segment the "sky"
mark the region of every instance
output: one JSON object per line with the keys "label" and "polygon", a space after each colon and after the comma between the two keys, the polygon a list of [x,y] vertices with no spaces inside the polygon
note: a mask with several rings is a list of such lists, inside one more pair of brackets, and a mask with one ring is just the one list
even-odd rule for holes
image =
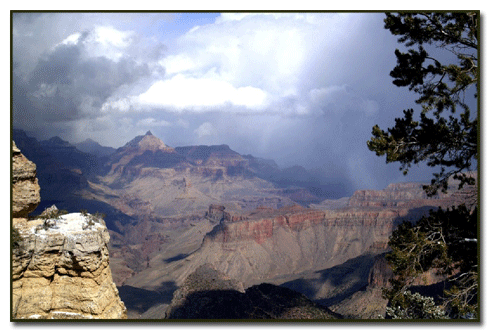
{"label": "sky", "polygon": [[29,135],[41,140],[57,136],[74,144],[90,138],[106,146],[118,147],[149,130],[170,146],[227,144],[237,152],[275,160],[281,168],[297,165],[320,172],[327,178],[343,183],[353,189],[381,189],[390,183],[404,181],[427,181],[436,170],[414,166],[406,177],[402,175],[397,164],[385,165],[385,159],[366,149],[372,127],[377,124],[384,129],[393,125],[404,109],[415,108],[415,94],[393,85],[389,72],[396,65],[395,49],[404,47],[383,26],[384,13],[98,13],[87,13],[14,13],[12,25],[12,59],[13,127],[25,130]]}

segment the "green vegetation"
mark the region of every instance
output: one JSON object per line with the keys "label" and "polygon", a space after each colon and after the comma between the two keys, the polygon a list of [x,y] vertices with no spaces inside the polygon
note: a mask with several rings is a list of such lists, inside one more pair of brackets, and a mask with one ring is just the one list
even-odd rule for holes
{"label": "green vegetation", "polygon": [[[474,317],[477,312],[478,266],[477,243],[477,210],[470,211],[466,206],[462,205],[452,209],[433,211],[426,217],[422,218],[414,224],[405,221],[392,234],[389,244],[392,251],[385,256],[392,266],[395,277],[391,281],[392,288],[384,290],[384,294],[390,301],[392,308],[401,308],[400,310],[411,310],[414,306],[414,297],[406,291],[423,272],[431,271],[448,277],[447,284],[451,286],[450,290],[445,290],[440,303],[447,315],[453,318]],[[422,314],[417,318],[428,318],[426,314]]]}
{"label": "green vegetation", "polygon": [[62,210],[54,209],[52,210],[46,211],[39,215],[38,218],[46,220],[50,219],[54,220],[58,220],[62,215],[68,214],[68,211],[66,210]]}
{"label": "green vegetation", "polygon": [[50,228],[54,227],[56,225],[56,221],[60,219],[61,216],[66,214],[69,212],[65,210],[58,210],[54,205],[49,208],[48,208],[39,215],[38,218],[44,220],[43,224],[37,227],[35,231],[42,229],[46,231]]}
{"label": "green vegetation", "polygon": [[[465,171],[471,170],[478,157],[477,133],[478,119],[469,105],[475,105],[478,97],[477,86],[479,71],[477,55],[479,26],[479,13],[404,13],[386,14],[385,27],[409,48],[407,54],[396,49],[397,64],[390,74],[394,79],[393,83],[400,87],[407,87],[419,96],[415,102],[421,106],[419,119],[414,119],[414,109],[403,110],[404,117],[395,119],[395,126],[385,131],[374,125],[371,140],[367,142],[368,148],[380,156],[386,156],[386,163],[401,162],[400,170],[406,175],[412,165],[424,162],[431,167],[440,167],[440,171],[435,173],[430,185],[424,187],[428,195],[435,195],[439,190],[446,192],[449,178],[459,180],[460,189],[466,184],[475,185],[475,179]],[[388,316],[394,318],[426,319],[441,318],[477,318],[479,313],[478,300],[478,211],[463,205],[456,208],[436,211],[414,223],[404,222],[393,233],[389,242],[392,252],[386,257],[393,269],[394,277],[391,281],[391,288],[384,291],[384,295],[390,301],[387,311]],[[444,275],[450,288],[445,290],[437,304],[432,298],[410,293],[409,289],[420,275],[428,270]],[[428,45],[434,46],[433,51],[449,53],[453,63],[443,64],[441,59],[431,57],[426,49]]]}
{"label": "green vegetation", "polygon": [[[394,78],[393,84],[400,87],[407,87],[420,96],[415,102],[421,106],[420,120],[414,119],[414,109],[404,110],[404,117],[395,119],[395,126],[385,131],[374,125],[372,132],[373,137],[368,142],[368,148],[380,156],[386,156],[386,163],[401,162],[400,169],[405,175],[411,166],[425,161],[429,167],[440,167],[440,173],[435,173],[431,185],[425,187],[429,194],[434,194],[440,189],[445,192],[450,177],[460,180],[460,184],[474,184],[475,180],[460,172],[470,170],[478,155],[477,142],[477,119],[473,118],[467,101],[475,101],[477,94],[476,88],[479,70],[477,55],[477,45],[479,15],[475,13],[400,13],[386,15],[385,28],[390,30],[394,35],[400,36],[399,41],[410,47],[417,45],[417,49],[411,48],[406,54],[396,49],[397,65],[389,74]],[[445,51],[453,57],[456,63],[444,64],[429,55],[428,51],[423,46],[428,44],[436,47],[438,52]]]}
{"label": "green vegetation", "polygon": [[86,224],[81,228],[86,229],[94,225],[96,224],[94,223],[99,223],[104,224],[104,223],[103,219],[107,216],[105,214],[97,212],[94,214],[92,214],[88,213],[88,211],[84,209],[81,209],[80,211],[81,215],[85,217],[87,219]]}
{"label": "green vegetation", "polygon": [[392,306],[387,308],[387,315],[394,319],[447,319],[449,318],[441,308],[434,303],[434,299],[431,297],[427,297],[423,296],[418,293],[413,294],[409,291],[404,291],[403,296],[409,305],[403,307],[399,306]]}

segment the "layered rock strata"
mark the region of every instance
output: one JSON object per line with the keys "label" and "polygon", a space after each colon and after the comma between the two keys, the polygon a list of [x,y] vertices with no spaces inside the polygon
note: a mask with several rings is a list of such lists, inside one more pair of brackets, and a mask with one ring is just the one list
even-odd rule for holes
{"label": "layered rock strata", "polygon": [[12,274],[13,286],[13,317],[20,319],[38,318],[45,319],[65,319],[69,318],[82,319],[94,318],[113,319],[126,318],[125,307],[120,299],[110,271],[108,247],[109,235],[105,225],[99,222],[93,222],[90,217],[83,216],[79,213],[72,213],[53,219],[28,221],[24,219],[14,220],[14,226],[19,232],[22,239],[13,252],[13,269]]}
{"label": "layered rock strata", "polygon": [[334,210],[321,210],[309,209],[296,205],[278,209],[260,208],[251,213],[241,216],[226,213],[223,207],[212,205],[209,209],[207,215],[223,221],[207,234],[199,251],[187,258],[189,264],[182,275],[185,276],[204,262],[212,263],[221,271],[233,278],[238,278],[248,285],[267,280],[273,280],[287,275],[335,266],[366,253],[378,254],[388,250],[388,240],[394,228],[404,220],[417,220],[431,209],[444,208],[461,203],[461,198],[456,196],[457,191],[452,188],[445,194],[430,198],[426,196],[421,184],[404,183],[391,185],[380,191],[358,191],[350,200],[348,206]]}
{"label": "layered rock strata", "polygon": [[[36,197],[30,200],[16,200],[19,195],[14,195],[14,207],[19,207],[13,212],[12,261],[12,319],[122,319],[126,318],[126,309],[119,297],[117,289],[113,281],[109,264],[109,255],[108,251],[109,233],[102,219],[88,214],[74,213],[63,215],[53,207],[39,219],[31,220],[24,218],[39,204],[39,189],[37,185],[37,194],[20,195],[20,197]],[[31,184],[36,182],[31,177],[16,175],[14,170],[14,186],[19,191],[36,191]],[[14,169],[29,169],[32,176],[33,165],[19,151],[14,151]],[[28,178],[26,188],[22,188],[22,181],[15,180]]]}
{"label": "layered rock strata", "polygon": [[205,237],[202,248],[190,258],[190,263],[205,262],[213,263],[218,269],[234,278],[238,278],[248,285],[254,284],[263,280],[270,280],[285,275],[334,266],[368,251],[379,252],[386,250],[388,238],[393,228],[393,219],[400,217],[399,213],[390,211],[362,213],[321,211],[294,207],[289,210],[283,209],[269,214],[265,211],[248,220],[219,225]]}
{"label": "layered rock strata", "polygon": [[[349,198],[348,205],[350,207],[394,208],[410,208],[424,206],[438,206],[447,207],[452,205],[456,206],[463,203],[468,204],[471,197],[476,195],[476,185],[466,185],[461,189],[458,188],[459,182],[451,178],[448,182],[449,185],[446,193],[441,192],[431,197],[428,196],[423,188],[424,184],[420,183],[396,183],[388,185],[384,190],[358,190]],[[478,175],[474,172],[465,173],[476,179]]]}

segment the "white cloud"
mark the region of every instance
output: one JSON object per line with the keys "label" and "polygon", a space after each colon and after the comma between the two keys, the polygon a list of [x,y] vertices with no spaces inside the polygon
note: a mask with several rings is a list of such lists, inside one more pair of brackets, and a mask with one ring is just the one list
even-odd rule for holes
{"label": "white cloud", "polygon": [[179,74],[170,79],[157,81],[144,93],[139,96],[136,102],[143,106],[149,106],[155,108],[167,108],[179,110],[208,110],[211,108],[221,107],[229,105],[234,106],[242,106],[248,109],[263,109],[267,104],[267,94],[260,89],[248,86],[242,87],[235,87],[228,82],[212,78],[189,78]]}
{"label": "white cloud", "polygon": [[97,26],[92,30],[83,38],[78,38],[78,42],[84,43],[83,44],[87,53],[87,57],[93,58],[98,57],[104,57],[117,62],[126,54],[126,52],[133,43],[133,39],[135,36],[134,32],[130,31],[120,31],[108,26]]}
{"label": "white cloud", "polygon": [[[171,53],[159,61],[160,66],[165,67],[166,76],[152,84],[148,90],[133,99],[133,106],[141,110],[158,108],[170,111],[191,111],[195,112],[212,111],[247,113],[270,113],[287,115],[303,115],[317,112],[318,106],[325,106],[325,102],[334,104],[334,108],[342,110],[350,105],[363,109],[368,114],[374,114],[377,109],[374,101],[344,93],[329,90],[306,75],[311,70],[318,71],[318,59],[328,59],[327,67],[320,70],[328,71],[328,66],[337,68],[342,61],[341,54],[337,49],[344,39],[350,36],[360,22],[357,16],[345,14],[313,13],[224,13],[212,24],[197,26],[190,30],[179,39]],[[121,112],[128,108],[121,107]]]}
{"label": "white cloud", "polygon": [[193,132],[197,134],[199,138],[202,138],[206,136],[215,136],[217,135],[217,131],[215,127],[209,122],[206,122],[202,124]]}
{"label": "white cloud", "polygon": [[193,58],[186,54],[180,55],[170,55],[164,59],[159,62],[161,66],[166,68],[166,73],[171,75],[173,74],[186,72],[187,71],[196,69],[199,66]]}
{"label": "white cloud", "polygon": [[[356,16],[345,14],[310,13],[226,13],[216,19],[214,23],[194,27],[178,39],[170,53],[152,65],[151,69],[165,68],[165,76],[154,75],[146,83],[145,91],[127,89],[127,95],[118,93],[107,99],[100,109],[104,112],[134,112],[158,110],[174,112],[206,112],[215,111],[231,113],[264,113],[281,114],[286,116],[314,114],[326,106],[337,112],[353,106],[370,115],[376,113],[378,104],[374,101],[346,92],[343,86],[326,87],[308,76],[309,71],[318,71],[318,59],[329,60],[325,67],[321,61],[322,70],[329,72],[329,67],[339,69],[342,53],[338,51],[343,39],[348,37],[360,23]],[[113,59],[117,59],[119,52],[134,39],[133,34],[108,28],[99,28],[94,31],[93,44],[92,51],[93,55],[107,47],[112,49],[108,53]],[[75,40],[77,36],[70,36],[67,40]]]}
{"label": "white cloud", "polygon": [[95,26],[95,27],[82,33],[83,32],[76,32],[68,36],[62,41],[54,46],[52,50],[53,51],[58,47],[74,45],[81,46],[84,52],[84,56],[87,58],[91,58],[104,57],[113,61],[118,61],[128,53],[128,51],[134,43],[137,35],[132,31],[121,31],[116,29],[111,26]]}
{"label": "white cloud", "polygon": [[77,32],[70,35],[61,42],[60,45],[76,45],[78,42],[81,36],[81,33]]}
{"label": "white cloud", "polygon": [[284,106],[300,103],[291,103],[291,99],[299,99],[303,89],[302,71],[311,65],[312,57],[323,51],[324,45],[334,43],[342,27],[353,23],[348,21],[344,15],[317,13],[313,14],[261,13],[257,14],[243,13],[224,13],[214,23],[195,27],[180,38],[174,51],[159,62],[166,70],[166,77],[156,82],[144,93],[138,96],[138,101],[142,108],[149,107],[160,107],[172,110],[189,110],[193,111],[216,110],[228,106],[235,106],[239,109],[226,108],[226,111],[253,112],[259,110],[272,113],[303,114],[308,108],[304,106],[293,108]]}
{"label": "white cloud", "polygon": [[104,113],[110,113],[115,111],[123,113],[126,113],[133,109],[134,109],[134,102],[131,100],[135,99],[130,97],[131,98],[123,98],[115,100],[109,100],[104,103],[101,107],[101,112]]}
{"label": "white cloud", "polygon": [[222,13],[217,20],[217,22],[237,21],[241,21],[245,18],[256,17],[264,17],[273,18],[276,20],[281,19],[296,20],[305,21],[311,23],[318,23],[320,15],[313,13],[296,13],[291,13]]}
{"label": "white cloud", "polygon": [[181,38],[181,42],[183,50],[169,59],[163,61],[169,72],[176,72],[175,65],[187,64],[187,70],[191,70],[190,75],[203,75],[211,68],[216,68],[220,78],[237,86],[252,86],[265,89],[271,92],[281,92],[284,88],[288,88],[296,81],[296,77],[305,61],[308,50],[307,42],[311,33],[315,33],[314,28],[305,22],[296,21],[290,16],[286,19],[278,21],[272,15],[243,15],[242,20],[217,20],[215,24],[203,26],[198,29],[191,30]]}

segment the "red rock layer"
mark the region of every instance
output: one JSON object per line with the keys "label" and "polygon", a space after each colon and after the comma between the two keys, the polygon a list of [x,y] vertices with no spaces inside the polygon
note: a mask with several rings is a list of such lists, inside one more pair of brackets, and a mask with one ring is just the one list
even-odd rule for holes
{"label": "red rock layer", "polygon": [[[260,209],[262,213],[259,213],[254,216],[248,216],[254,219],[246,219],[246,216],[234,216],[234,220],[243,219],[238,222],[227,223],[217,235],[220,239],[217,241],[227,242],[253,240],[260,244],[273,236],[275,229],[282,228],[292,231],[298,231],[305,227],[309,227],[324,222],[326,212],[295,207],[288,207],[288,208],[276,210],[275,216],[271,215],[271,209]],[[259,217],[264,214],[270,216],[264,217]]]}

